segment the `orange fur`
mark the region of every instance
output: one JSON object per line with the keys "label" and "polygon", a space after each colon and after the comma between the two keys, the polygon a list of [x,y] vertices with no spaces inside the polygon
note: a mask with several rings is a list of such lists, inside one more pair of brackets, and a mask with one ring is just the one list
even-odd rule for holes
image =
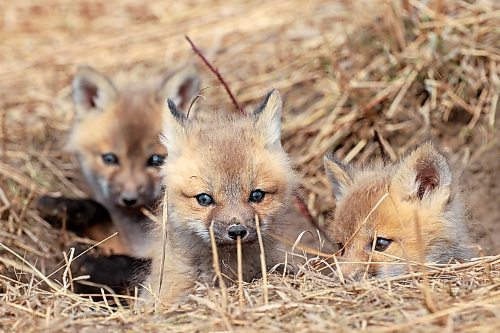
{"label": "orange fur", "polygon": [[[406,157],[391,165],[384,165],[380,160],[364,168],[356,168],[343,164],[334,157],[325,157],[325,168],[332,183],[336,206],[333,220],[328,223],[328,235],[343,245],[340,264],[343,275],[355,279],[361,278],[366,271],[372,276],[398,275],[406,272],[408,268],[406,260],[419,263],[423,251],[424,261],[445,263],[453,258],[460,260],[471,258],[470,245],[460,194],[456,189],[447,161],[430,143],[424,143]],[[386,262],[382,264],[370,264],[368,270],[366,265],[358,262],[366,262],[371,258],[371,262]],[[383,245],[387,243],[379,238],[391,241],[385,250]],[[378,250],[374,250],[374,244],[378,243]],[[417,237],[419,228],[421,237]]]}
{"label": "orange fur", "polygon": [[[77,158],[95,199],[106,207],[110,213],[115,227],[124,246],[117,246],[114,253],[124,253],[138,257],[144,257],[149,255],[150,242],[148,237],[150,221],[141,213],[141,207],[152,209],[161,191],[161,182],[159,174],[159,163],[152,163],[164,159],[166,151],[159,138],[162,130],[164,101],[168,97],[175,98],[184,105],[188,104],[191,98],[199,89],[199,82],[195,72],[189,66],[156,81],[135,83],[119,88],[108,78],[89,67],[81,67],[73,82],[73,99],[77,113],[67,147]],[[114,230],[101,230],[99,238]],[[105,160],[106,153],[116,160],[110,162]]]}
{"label": "orange fur", "polygon": [[[230,229],[236,225],[245,229],[247,233],[242,237],[243,251],[243,275],[246,282],[261,275],[259,252],[254,216],[258,214],[263,234],[267,265],[271,267],[284,261],[284,253],[279,249],[287,249],[272,236],[281,236],[290,222],[280,219],[286,211],[290,211],[292,194],[296,184],[296,177],[289,160],[280,143],[280,124],[281,100],[277,91],[272,91],[266,98],[262,106],[252,114],[246,115],[223,116],[208,120],[187,119],[176,108],[174,104],[169,104],[171,111],[166,120],[164,142],[169,152],[168,159],[162,170],[168,196],[168,226],[164,274],[160,277],[163,248],[160,240],[154,252],[152,271],[146,285],[150,284],[155,295],[159,290],[160,280],[163,280],[163,286],[158,296],[161,301],[167,304],[181,300],[197,282],[212,283],[214,276],[209,228],[213,224],[223,274],[231,279],[236,279],[236,240],[229,235]],[[195,197],[203,193],[210,195],[214,202],[204,207]],[[261,202],[251,202],[250,197],[253,190],[262,190],[265,194]]]}

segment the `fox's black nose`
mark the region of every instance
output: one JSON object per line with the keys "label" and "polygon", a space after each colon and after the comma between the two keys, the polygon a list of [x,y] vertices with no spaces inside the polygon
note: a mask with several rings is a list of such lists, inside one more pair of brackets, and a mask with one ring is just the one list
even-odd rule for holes
{"label": "fox's black nose", "polygon": [[242,239],[244,238],[247,233],[246,227],[242,225],[238,224],[234,224],[230,226],[229,225],[228,232],[229,237],[235,240],[236,240],[238,236]]}
{"label": "fox's black nose", "polygon": [[126,206],[130,207],[136,205],[137,201],[138,201],[137,198],[131,197],[123,197],[122,199],[122,203]]}

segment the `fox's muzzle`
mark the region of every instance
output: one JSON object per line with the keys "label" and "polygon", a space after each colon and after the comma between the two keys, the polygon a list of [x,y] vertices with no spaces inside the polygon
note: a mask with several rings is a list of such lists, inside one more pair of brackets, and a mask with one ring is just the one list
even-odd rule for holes
{"label": "fox's muzzle", "polygon": [[230,225],[227,231],[229,237],[235,240],[239,237],[242,239],[248,234],[247,229],[244,225],[238,224],[233,224],[231,225]]}
{"label": "fox's muzzle", "polygon": [[250,224],[254,221],[249,220],[246,224],[241,221],[234,218],[228,221],[226,220],[215,220],[213,224],[215,235],[216,240],[219,245],[235,245],[238,238],[239,237],[243,243],[252,242],[256,240],[257,236],[256,231],[253,225]]}

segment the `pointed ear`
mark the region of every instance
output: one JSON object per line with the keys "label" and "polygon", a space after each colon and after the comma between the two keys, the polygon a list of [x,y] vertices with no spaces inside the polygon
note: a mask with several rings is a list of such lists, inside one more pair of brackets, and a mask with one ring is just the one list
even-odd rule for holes
{"label": "pointed ear", "polygon": [[279,93],[276,89],[272,89],[265,97],[261,105],[254,111],[253,116],[256,118],[255,122],[257,129],[261,131],[264,135],[267,147],[281,147],[281,122],[282,100]]}
{"label": "pointed ear", "polygon": [[165,77],[158,87],[156,95],[159,102],[163,104],[168,97],[182,110],[188,107],[193,97],[197,94],[200,89],[200,79],[194,67],[190,66],[185,66],[171,75]]}
{"label": "pointed ear", "polygon": [[179,144],[179,141],[182,137],[184,133],[187,120],[186,115],[179,110],[175,103],[172,99],[167,99],[167,102],[166,102],[168,110],[166,112],[163,130],[162,141],[167,150],[168,154],[172,156],[178,151],[176,148]]}
{"label": "pointed ear", "polygon": [[350,173],[350,167],[345,164],[332,153],[324,156],[324,167],[327,175],[332,186],[334,198],[337,203],[352,184],[352,179]]}
{"label": "pointed ear", "polygon": [[74,104],[78,112],[98,109],[103,110],[117,98],[117,91],[112,82],[109,78],[88,66],[80,66],[72,83],[72,95]]}
{"label": "pointed ear", "polygon": [[441,193],[441,200],[447,200],[449,196],[452,182],[452,174],[448,163],[445,157],[429,142],[425,142],[419,146],[409,155],[400,162],[391,183],[391,189],[398,192],[403,199],[416,199],[421,201],[434,198]]}

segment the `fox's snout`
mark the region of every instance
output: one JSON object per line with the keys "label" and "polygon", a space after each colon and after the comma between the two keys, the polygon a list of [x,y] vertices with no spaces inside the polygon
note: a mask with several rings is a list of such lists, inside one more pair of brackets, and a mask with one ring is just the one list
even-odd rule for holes
{"label": "fox's snout", "polygon": [[120,197],[119,199],[119,203],[123,206],[128,207],[132,207],[136,206],[139,202],[139,195],[137,191],[125,191],[127,192],[122,192]]}
{"label": "fox's snout", "polygon": [[256,238],[256,232],[254,227],[254,223],[252,219],[239,219],[234,217],[225,219],[220,217],[216,219],[215,218],[213,223],[216,240],[219,244],[234,244],[238,237],[244,242],[253,242]]}
{"label": "fox's snout", "polygon": [[227,230],[227,233],[229,237],[235,240],[239,237],[242,239],[248,234],[247,229],[244,225],[238,224],[231,224]]}
{"label": "fox's snout", "polygon": [[[345,280],[354,281],[358,281],[362,279],[366,270],[367,267],[364,265],[355,263],[351,263],[347,261],[340,261],[339,260],[338,265],[342,275]],[[371,276],[373,274],[373,270],[368,270],[368,276]],[[337,272],[337,274],[340,274],[340,272]]]}
{"label": "fox's snout", "polygon": [[123,183],[113,184],[109,184],[113,187],[111,191],[116,201],[117,205],[127,208],[134,208],[146,205],[151,205],[153,200],[155,196],[154,194],[155,190],[153,185],[151,184],[143,177],[144,179],[137,178],[133,179],[135,181],[128,181]]}
{"label": "fox's snout", "polygon": [[251,241],[255,233],[254,228],[254,216],[255,212],[249,205],[233,204],[216,208],[213,212],[211,219],[213,222],[217,241],[221,243],[233,243],[239,236],[242,241]]}

